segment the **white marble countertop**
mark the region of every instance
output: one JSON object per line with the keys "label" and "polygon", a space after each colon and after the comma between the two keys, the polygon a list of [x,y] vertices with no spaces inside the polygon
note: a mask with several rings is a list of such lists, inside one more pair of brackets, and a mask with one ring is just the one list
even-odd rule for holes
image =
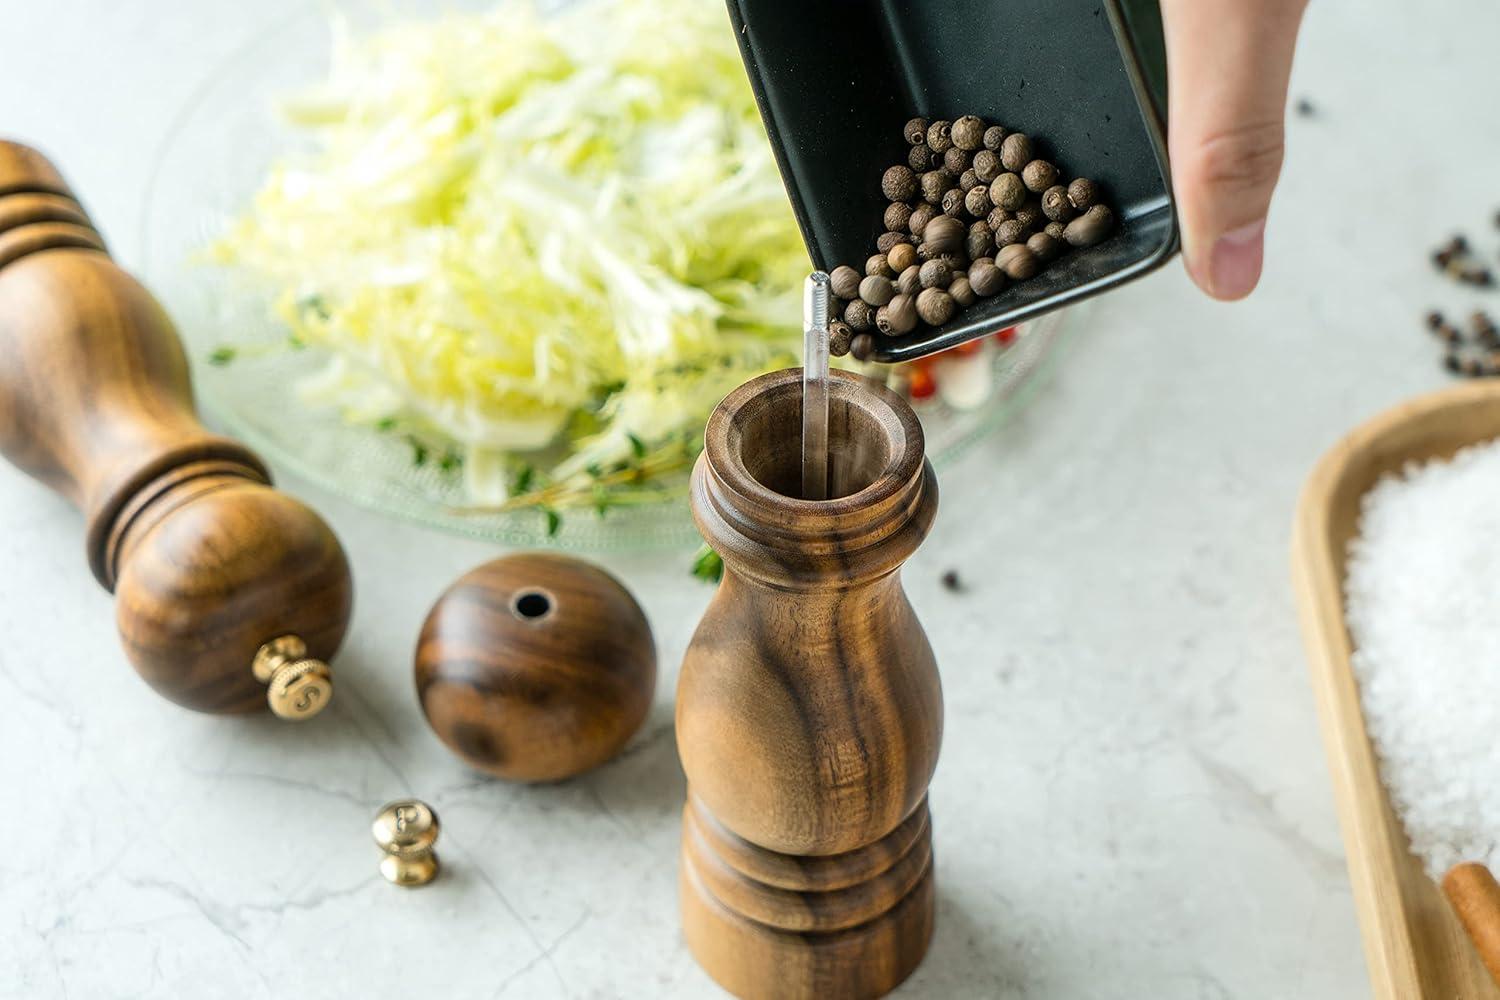
{"label": "white marble countertop", "polygon": [[[1357,998],[1369,989],[1288,582],[1288,530],[1300,482],[1318,455],[1355,421],[1444,379],[1419,317],[1429,306],[1466,307],[1425,265],[1426,250],[1458,226],[1479,232],[1500,200],[1491,71],[1500,7],[1487,0],[1421,4],[1313,3],[1293,86],[1318,112],[1294,119],[1263,289],[1245,305],[1218,306],[1195,294],[1176,265],[1099,303],[1054,382],[1025,414],[946,473],[938,527],[905,576],[944,669],[948,714],[942,763],[931,789],[941,893],[936,939],[903,996],[1066,998]],[[165,705],[134,676],[117,647],[109,598],[88,575],[77,514],[40,486],[0,463],[0,770],[10,830],[0,860],[0,996],[325,997],[422,990],[446,997],[697,997],[715,995],[678,936],[674,881],[682,784],[670,724],[676,664],[710,591],[685,576],[686,555],[602,558],[642,599],[660,642],[661,682],[648,724],[622,759],[565,786],[518,788],[467,773],[424,726],[409,677],[414,636],[430,602],[454,576],[498,551],[355,508],[283,474],[282,484],[327,515],[353,557],[359,599],[331,716],[307,727],[196,716]],[[134,263],[149,159],[187,91],[255,31],[295,3],[4,2],[0,14],[0,131],[43,147],[61,164],[127,266]],[[410,792],[441,811],[446,877],[424,891],[402,892],[380,881],[367,825],[381,802]],[[946,593],[938,577],[952,566],[971,583],[966,594]]]}

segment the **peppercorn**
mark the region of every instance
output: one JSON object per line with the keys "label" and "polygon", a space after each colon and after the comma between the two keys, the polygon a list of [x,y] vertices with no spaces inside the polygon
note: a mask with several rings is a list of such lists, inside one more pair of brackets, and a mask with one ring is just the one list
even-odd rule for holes
{"label": "peppercorn", "polygon": [[919,117],[914,117],[907,122],[903,128],[903,134],[907,142],[916,145],[925,143],[929,124],[925,118]]}
{"label": "peppercorn", "polygon": [[882,192],[889,201],[902,202],[910,200],[916,194],[916,176],[909,166],[897,165],[886,169],[882,179]]}
{"label": "peppercorn", "polygon": [[1074,247],[1088,247],[1096,245],[1108,236],[1114,225],[1113,214],[1107,205],[1101,204],[1092,205],[1083,215],[1069,223],[1064,230],[1064,240]]}
{"label": "peppercorn", "polygon": [[861,299],[856,298],[849,302],[845,309],[843,318],[845,323],[853,330],[858,333],[866,332],[873,329],[874,315],[874,308]]}
{"label": "peppercorn", "polygon": [[1042,263],[1050,262],[1062,253],[1063,243],[1044,232],[1038,232],[1033,234],[1027,239],[1026,244]]}
{"label": "peppercorn", "polygon": [[922,321],[934,327],[944,325],[952,319],[957,310],[957,303],[946,291],[936,288],[926,288],[917,298],[917,311]]}
{"label": "peppercorn", "polygon": [[985,149],[996,153],[1000,152],[1004,140],[1008,133],[1001,125],[992,125],[985,132],[983,138],[983,145]]}
{"label": "peppercorn", "polygon": [[996,265],[1012,280],[1023,281],[1033,277],[1039,269],[1039,262],[1034,252],[1024,244],[1015,244],[1001,248],[996,257]]}
{"label": "peppercorn", "polygon": [[1463,374],[1469,377],[1476,377],[1483,374],[1483,368],[1479,359],[1471,356],[1462,358],[1460,367]]}
{"label": "peppercorn", "polygon": [[944,216],[931,220],[924,231],[924,242],[934,248],[938,254],[954,252],[962,249],[966,234],[966,228],[963,222],[950,216]]}
{"label": "peppercorn", "polygon": [[1451,350],[1445,353],[1444,360],[1444,367],[1449,371],[1455,374],[1461,373],[1461,360],[1459,354]]}
{"label": "peppercorn", "polygon": [[1020,208],[1025,202],[1027,195],[1024,183],[1018,174],[1012,173],[1003,173],[989,185],[990,196],[993,206],[1012,212]]}
{"label": "peppercorn", "polygon": [[981,297],[990,297],[1002,292],[1007,282],[1005,274],[996,266],[993,260],[985,258],[976,261],[969,270],[967,279],[973,291]]}
{"label": "peppercorn", "polygon": [[911,332],[916,326],[918,319],[915,300],[903,295],[894,297],[890,302],[877,311],[876,324],[879,331],[888,336],[898,336]]}
{"label": "peppercorn", "polygon": [[943,197],[942,207],[946,215],[958,215],[966,210],[966,194],[960,189],[956,187],[946,192]]}
{"label": "peppercorn", "polygon": [[991,204],[988,186],[978,185],[969,191],[965,197],[965,206],[969,214],[977,218],[984,218],[991,209]]}
{"label": "peppercorn", "polygon": [[1425,318],[1426,326],[1431,330],[1436,331],[1441,329],[1445,324],[1445,317],[1440,311],[1434,310],[1428,313]]}
{"label": "peppercorn", "polygon": [[957,146],[953,146],[946,151],[943,157],[943,167],[950,173],[957,177],[971,166],[971,154]]}
{"label": "peppercorn", "polygon": [[919,238],[923,235],[925,227],[930,220],[940,214],[936,208],[932,205],[924,203],[919,205],[913,210],[908,227],[913,236]]}
{"label": "peppercorn", "polygon": [[893,202],[887,208],[884,214],[883,219],[886,229],[890,231],[902,231],[907,229],[912,212],[911,206],[903,202]]}
{"label": "peppercorn", "polygon": [[944,120],[932,122],[926,134],[926,143],[935,153],[942,154],[953,146],[951,131],[951,123]]}
{"label": "peppercorn", "polygon": [[981,182],[988,184],[997,178],[1003,171],[1003,166],[998,155],[990,150],[982,150],[974,155],[972,168]]}
{"label": "peppercorn", "polygon": [[1028,136],[1023,133],[1012,133],[1004,139],[1001,149],[1001,161],[1006,170],[1019,174],[1034,158],[1032,144]]}
{"label": "peppercorn", "polygon": [[889,266],[887,254],[877,253],[867,259],[865,270],[866,277],[876,275],[894,279],[895,271]]}
{"label": "peppercorn", "polygon": [[898,292],[903,295],[914,296],[921,290],[920,277],[920,265],[913,264],[903,270],[897,280],[896,284]]}
{"label": "peppercorn", "polygon": [[931,170],[921,176],[920,185],[922,198],[927,202],[934,205],[940,205],[944,195],[952,186],[952,177],[942,170]]}
{"label": "peppercorn", "polygon": [[947,290],[959,308],[966,308],[972,305],[978,300],[966,276],[960,275],[953,279]]}
{"label": "peppercorn", "polygon": [[966,252],[970,259],[976,260],[992,254],[996,246],[993,233],[987,222],[979,221],[971,225],[966,240]]}
{"label": "peppercorn", "polygon": [[1027,236],[1027,229],[1019,219],[1011,219],[995,230],[994,237],[996,246],[1001,248],[1024,241]]}
{"label": "peppercorn", "polygon": [[1032,198],[1015,211],[1015,219],[1024,226],[1028,233],[1035,230],[1045,224],[1045,220],[1039,199]]}
{"label": "peppercorn", "polygon": [[[989,214],[986,220],[992,231],[996,230],[1000,225],[1014,217],[1012,212],[999,208],[995,208]],[[993,193],[991,196],[993,203]]]}
{"label": "peppercorn", "polygon": [[1488,287],[1493,284],[1493,276],[1491,271],[1486,267],[1476,265],[1465,269],[1460,275],[1460,280],[1467,284],[1483,287]]}
{"label": "peppercorn", "polygon": [[836,319],[829,323],[829,352],[834,357],[841,357],[848,354],[853,333],[848,324],[841,320]]}
{"label": "peppercorn", "polygon": [[952,280],[953,273],[948,264],[939,259],[933,259],[921,265],[919,277],[922,289],[937,288],[946,288]]}
{"label": "peppercorn", "polygon": [[956,147],[969,151],[979,150],[982,146],[986,129],[985,123],[979,117],[972,115],[966,115],[955,121],[951,131],[951,137]]}
{"label": "peppercorn", "polygon": [[890,278],[880,275],[871,275],[862,280],[860,287],[860,298],[872,306],[878,307],[886,305],[894,298],[896,293],[893,282]]}
{"label": "peppercorn", "polygon": [[1076,211],[1069,198],[1067,188],[1061,185],[1054,185],[1042,193],[1041,205],[1044,215],[1051,221],[1067,223],[1075,216]]}
{"label": "peppercorn", "polygon": [[1080,212],[1085,211],[1093,205],[1097,197],[1097,191],[1094,182],[1087,178],[1076,178],[1068,185],[1067,192],[1069,200],[1074,208]]}
{"label": "peppercorn", "polygon": [[846,301],[857,298],[859,285],[864,276],[847,264],[834,268],[830,276],[830,288],[837,297]]}
{"label": "peppercorn", "polygon": [[1036,159],[1026,164],[1022,172],[1023,181],[1028,189],[1035,193],[1040,193],[1055,185],[1058,179],[1057,168],[1051,162],[1040,159]]}
{"label": "peppercorn", "polygon": [[864,332],[852,337],[850,345],[850,355],[859,361],[867,361],[874,354],[875,342],[871,334]]}
{"label": "peppercorn", "polygon": [[943,587],[950,591],[957,592],[963,589],[963,585],[961,580],[957,571],[950,569],[943,573],[941,580]]}
{"label": "peppercorn", "polygon": [[1493,348],[1500,345],[1500,331],[1496,327],[1494,321],[1484,311],[1475,311],[1470,318],[1471,328],[1477,340],[1484,346],[1488,348]]}
{"label": "peppercorn", "polygon": [[910,243],[911,239],[910,234],[895,232],[885,232],[877,240],[877,251],[888,254],[891,250],[897,246]]}
{"label": "peppercorn", "polygon": [[938,162],[937,156],[924,144],[912,146],[908,155],[908,163],[912,170],[918,174],[928,171]]}
{"label": "peppercorn", "polygon": [[977,174],[974,169],[971,168],[964,171],[959,180],[959,189],[966,193],[980,184]]}
{"label": "peppercorn", "polygon": [[1065,224],[1060,222],[1049,222],[1045,227],[1043,231],[1048,235],[1059,241],[1064,240]]}
{"label": "peppercorn", "polygon": [[887,252],[887,266],[898,275],[917,262],[917,254],[916,249],[909,241],[909,236],[906,241],[896,246]]}

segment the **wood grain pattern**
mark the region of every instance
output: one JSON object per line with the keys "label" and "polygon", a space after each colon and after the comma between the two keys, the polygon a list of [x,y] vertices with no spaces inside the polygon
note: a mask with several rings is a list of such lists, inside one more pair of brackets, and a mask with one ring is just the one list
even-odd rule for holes
{"label": "wood grain pattern", "polygon": [[1463,862],[1452,867],[1442,879],[1442,889],[1494,981],[1500,986],[1500,886],[1486,866],[1476,862]]}
{"label": "wood grain pattern", "polygon": [[149,292],[111,261],[87,217],[54,168],[32,149],[0,141],[0,455],[70,499],[85,514],[87,559],[98,581],[117,595],[117,618],[126,652],[152,687],[179,704],[206,712],[242,712],[266,707],[266,692],[249,667],[260,644],[290,632],[301,635],[315,658],[332,657],[347,625],[352,600],[347,561],[331,530],[305,506],[272,490],[263,463],[241,444],[203,429],[194,410],[187,361],[171,322]]}
{"label": "wood grain pattern", "polygon": [[863,998],[882,995],[900,983],[920,962],[932,933],[933,884],[926,790],[937,761],[942,725],[941,689],[932,651],[900,584],[899,568],[922,541],[936,512],[937,487],[924,455],[921,428],[905,401],[857,376],[835,371],[830,386],[831,500],[815,502],[794,498],[800,478],[800,369],[763,375],[730,394],[710,419],[693,480],[693,509],[701,532],[725,559],[725,576],[685,655],[676,701],[678,746],[691,791],[684,821],[681,891],[686,937],[698,960],[717,981],[741,997]]}
{"label": "wood grain pattern", "polygon": [[471,766],[506,779],[531,782],[562,780],[600,765],[619,753],[644,720],[652,702],[656,677],[655,642],[644,614],[626,589],[605,571],[581,560],[557,554],[524,553],[492,561],[464,575],[440,597],[425,621],[415,656],[415,682],[427,720],[446,745]]}
{"label": "wood grain pattern", "polygon": [[1473,382],[1414,400],[1382,414],[1355,430],[1322,459],[1305,486],[1295,522],[1293,548],[1294,582],[1346,850],[1352,886],[1364,934],[1367,961],[1375,994],[1384,1000],[1452,1000],[1500,1000],[1500,994],[1441,892],[1408,849],[1408,839],[1381,783],[1377,759],[1365,729],[1357,683],[1349,662],[1353,646],[1344,619],[1343,586],[1347,546],[1357,532],[1361,497],[1383,476],[1409,461],[1448,457],[1465,445],[1500,436],[1500,385]]}

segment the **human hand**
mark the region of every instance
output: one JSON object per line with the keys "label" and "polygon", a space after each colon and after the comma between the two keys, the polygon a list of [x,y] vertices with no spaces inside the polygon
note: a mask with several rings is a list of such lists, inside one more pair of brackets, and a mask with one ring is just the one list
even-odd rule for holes
{"label": "human hand", "polygon": [[1168,59],[1169,97],[1169,151],[1186,265],[1194,281],[1214,299],[1240,299],[1252,292],[1261,274],[1265,222],[1283,160],[1285,107],[1294,47],[1307,0],[1161,0]]}

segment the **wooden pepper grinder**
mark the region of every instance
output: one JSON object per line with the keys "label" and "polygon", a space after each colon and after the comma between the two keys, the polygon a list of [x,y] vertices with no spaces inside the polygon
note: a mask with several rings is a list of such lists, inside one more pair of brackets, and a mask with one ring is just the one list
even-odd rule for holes
{"label": "wooden pepper grinder", "polygon": [[170,321],[150,293],[111,260],[96,230],[55,168],[36,151],[0,141],[0,455],[67,497],[86,515],[86,553],[96,579],[116,596],[118,626],[128,658],[151,686],[175,703],[206,712],[238,713],[268,706],[283,718],[308,718],[327,704],[332,684],[326,663],[343,638],[351,607],[349,568],[340,544],[322,520],[302,504],[272,489],[264,463],[243,445],[205,431],[195,416],[186,357]]}
{"label": "wooden pepper grinder", "polygon": [[936,511],[937,489],[919,423],[902,398],[854,374],[832,371],[829,388],[831,501],[800,500],[801,372],[795,368],[754,379],[729,395],[710,418],[691,490],[699,530],[723,557],[726,572],[683,661],[676,708],[677,743],[689,785],[684,820],[680,890],[686,939],[700,963],[724,987],[743,998],[868,998],[889,992],[912,972],[925,954],[933,926],[933,868],[926,791],[937,760],[942,726],[941,689],[932,650],[899,582],[899,568],[924,538]]}

